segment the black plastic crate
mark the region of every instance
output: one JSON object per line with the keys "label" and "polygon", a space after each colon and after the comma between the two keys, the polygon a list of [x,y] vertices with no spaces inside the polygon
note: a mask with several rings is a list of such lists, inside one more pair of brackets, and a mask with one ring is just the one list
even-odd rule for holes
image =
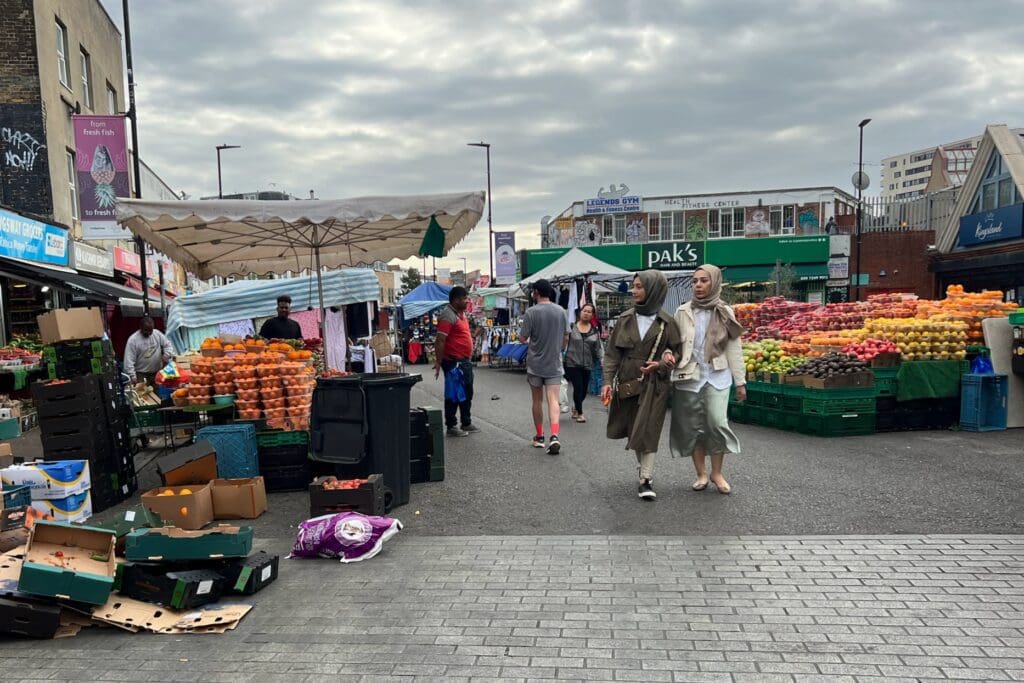
{"label": "black plastic crate", "polygon": [[367,515],[382,515],[386,512],[388,490],[384,487],[382,477],[378,474],[372,474],[366,477],[367,481],[355,489],[324,489],[323,478],[319,478],[309,485],[310,503],[310,516],[314,517],[342,512],[357,512]]}
{"label": "black plastic crate", "polygon": [[84,359],[61,361],[46,364],[47,376],[51,379],[68,379],[81,376],[92,375],[109,377],[118,375],[118,367],[116,361],[112,359],[93,359]]}
{"label": "black plastic crate", "polygon": [[109,339],[95,338],[84,340],[61,341],[45,347],[42,354],[43,360],[48,363],[65,362],[86,359],[116,359],[112,344]]}
{"label": "black plastic crate", "polygon": [[[128,429],[118,421],[108,424],[99,424],[96,429],[91,428],[74,431],[69,429],[72,423],[67,423],[53,427],[44,427],[45,420],[41,424],[41,440],[44,453],[48,458],[50,453],[64,453],[78,449],[88,453],[105,454],[130,447]],[[87,459],[92,460],[94,456],[90,455]],[[61,420],[80,418],[62,418]]]}
{"label": "black plastic crate", "polygon": [[308,445],[299,445],[264,447],[258,447],[258,460],[261,470],[265,467],[300,466],[308,462],[309,452]]}
{"label": "black plastic crate", "polygon": [[295,465],[261,468],[260,474],[264,479],[265,488],[267,492],[304,491],[309,485],[312,478],[311,468],[308,463],[303,465]]}
{"label": "black plastic crate", "polygon": [[35,638],[52,638],[57,632],[60,627],[60,620],[61,608],[55,605],[19,601],[6,598],[0,598],[0,633],[17,636]]}
{"label": "black plastic crate", "polygon": [[218,572],[211,570],[169,571],[164,566],[154,563],[125,563],[118,566],[118,574],[115,582],[117,591],[125,596],[175,609],[191,609],[215,602],[226,592],[228,580]]}
{"label": "black plastic crate", "polygon": [[898,403],[896,418],[898,429],[908,431],[931,430],[946,430],[958,425],[960,416],[960,401],[959,397],[938,399],[923,399]]}
{"label": "black plastic crate", "polygon": [[103,398],[100,392],[89,394],[83,394],[69,398],[36,401],[35,406],[40,420],[57,419],[78,416],[90,416],[92,420],[104,421],[109,413],[116,413],[120,406],[113,400],[109,401]]}
{"label": "black plastic crate", "polygon": [[269,554],[264,551],[260,551],[245,558],[229,561],[219,572],[226,580],[226,590],[236,593],[247,595],[251,595],[258,592],[274,581],[278,575],[279,556]]}

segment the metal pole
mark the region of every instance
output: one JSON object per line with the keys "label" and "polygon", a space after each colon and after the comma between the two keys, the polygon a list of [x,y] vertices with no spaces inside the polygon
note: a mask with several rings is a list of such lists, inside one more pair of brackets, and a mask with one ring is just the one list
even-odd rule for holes
{"label": "metal pole", "polygon": [[860,301],[862,292],[862,260],[861,262],[862,240],[863,200],[862,201],[863,184],[863,143],[864,127],[869,123],[871,119],[863,119],[859,125],[859,152],[858,169],[856,229],[857,234],[856,257],[857,264],[856,275],[857,279],[856,290],[856,301]]}
{"label": "metal pole", "polygon": [[320,247],[318,237],[318,225],[314,223],[313,230],[314,253],[317,283],[318,290],[319,316],[320,331],[324,349],[324,357],[326,358],[327,345],[326,328],[324,322],[324,307],[321,266],[320,257]]}
{"label": "metal pole", "polygon": [[[129,106],[127,114],[130,119],[133,151],[133,167],[135,179],[135,198],[141,198],[140,161],[135,91],[130,22],[128,0],[122,0],[123,22],[124,27],[126,63],[128,82]],[[149,315],[149,297],[147,279],[147,267],[145,245],[141,237],[136,236],[134,240],[137,253],[140,259],[140,276],[142,283],[142,293],[143,315]]]}
{"label": "metal pole", "polygon": [[158,260],[158,272],[159,288],[161,312],[166,326],[167,314],[165,295],[165,286],[163,262],[162,260]]}
{"label": "metal pole", "polygon": [[216,149],[217,155],[217,164],[218,186],[218,198],[223,199],[222,186],[221,161],[221,147],[217,145]]}
{"label": "metal pole", "polygon": [[489,256],[490,264],[490,282],[492,287],[494,282],[494,245],[493,238],[492,205],[491,175],[490,156],[490,143],[485,147],[486,151],[487,183],[488,215]]}

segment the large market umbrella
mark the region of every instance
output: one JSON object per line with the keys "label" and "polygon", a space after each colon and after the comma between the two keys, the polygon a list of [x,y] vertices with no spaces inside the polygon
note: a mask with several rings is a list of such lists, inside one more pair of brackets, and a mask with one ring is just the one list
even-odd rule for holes
{"label": "large market umbrella", "polygon": [[427,255],[444,256],[480,221],[485,197],[482,191],[456,194],[367,197],[338,200],[303,200],[299,201],[241,200],[160,201],[118,198],[116,211],[118,221],[139,237],[199,277],[276,273],[309,270],[317,274],[320,310],[322,317],[323,297],[320,275],[323,267],[359,266],[420,255],[423,247]]}

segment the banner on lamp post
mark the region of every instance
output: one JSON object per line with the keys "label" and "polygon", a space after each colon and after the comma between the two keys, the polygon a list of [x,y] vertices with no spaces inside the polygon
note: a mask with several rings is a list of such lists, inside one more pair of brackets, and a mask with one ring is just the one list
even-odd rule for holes
{"label": "banner on lamp post", "polygon": [[513,284],[516,280],[517,264],[515,246],[515,232],[494,232],[495,244],[495,284],[500,285],[506,285]]}
{"label": "banner on lamp post", "polygon": [[75,147],[75,167],[80,217],[83,228],[83,235],[86,240],[126,239],[131,236],[116,222],[115,211],[116,197],[130,197],[127,147],[124,116],[98,116],[74,115],[73,120]]}

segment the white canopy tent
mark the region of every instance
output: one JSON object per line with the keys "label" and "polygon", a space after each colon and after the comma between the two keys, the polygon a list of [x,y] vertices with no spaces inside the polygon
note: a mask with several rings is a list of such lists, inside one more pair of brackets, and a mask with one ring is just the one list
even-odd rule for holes
{"label": "white canopy tent", "polygon": [[617,281],[632,275],[632,272],[611,265],[583,251],[579,247],[574,247],[558,259],[544,268],[522,280],[509,288],[510,296],[521,296],[526,292],[531,284],[541,279],[545,279],[551,282],[556,282],[585,277],[589,277],[599,286],[599,281],[608,279]]}
{"label": "white canopy tent", "polygon": [[480,220],[485,200],[483,191],[451,194],[353,198],[338,200],[279,201],[257,200],[152,201],[144,199],[117,199],[117,219],[131,232],[201,278],[220,276],[310,271],[317,274],[321,317],[324,304],[321,277],[322,269],[362,265],[417,256],[434,220],[443,232],[443,256],[459,243]]}

